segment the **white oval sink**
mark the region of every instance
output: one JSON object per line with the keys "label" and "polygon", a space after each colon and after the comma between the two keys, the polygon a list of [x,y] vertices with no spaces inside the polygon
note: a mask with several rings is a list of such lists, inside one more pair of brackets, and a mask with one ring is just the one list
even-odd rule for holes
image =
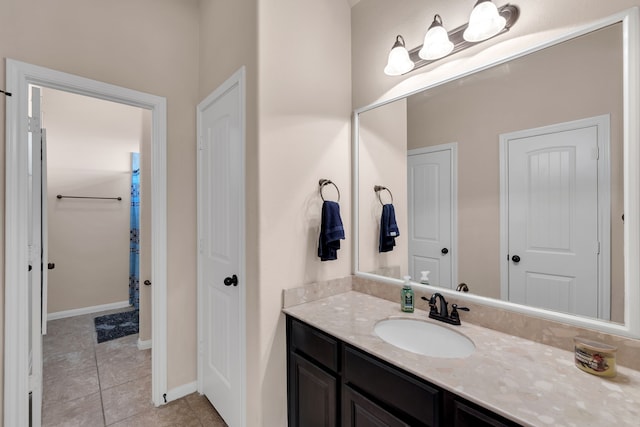
{"label": "white oval sink", "polygon": [[424,355],[443,358],[463,358],[472,354],[475,350],[475,346],[471,340],[464,335],[447,327],[428,322],[415,319],[394,318],[380,321],[376,324],[374,331],[383,340],[401,349]]}

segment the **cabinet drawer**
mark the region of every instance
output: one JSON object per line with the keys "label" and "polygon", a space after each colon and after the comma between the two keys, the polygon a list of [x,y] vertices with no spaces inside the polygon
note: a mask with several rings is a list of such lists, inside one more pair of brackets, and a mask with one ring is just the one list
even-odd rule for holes
{"label": "cabinet drawer", "polygon": [[339,349],[338,340],[317,329],[290,317],[289,316],[290,340],[291,350],[303,354],[334,372],[339,372]]}
{"label": "cabinet drawer", "polygon": [[518,424],[507,419],[486,409],[465,400],[458,396],[451,393],[445,392],[444,401],[445,412],[447,415],[447,420],[446,425],[454,427],[520,427]]}
{"label": "cabinet drawer", "polygon": [[343,374],[344,382],[352,385],[388,408],[393,408],[394,413],[398,411],[409,416],[412,420],[411,425],[432,426],[437,426],[440,421],[441,391],[422,382],[399,369],[392,367],[381,361],[363,353],[358,350],[344,345]]}

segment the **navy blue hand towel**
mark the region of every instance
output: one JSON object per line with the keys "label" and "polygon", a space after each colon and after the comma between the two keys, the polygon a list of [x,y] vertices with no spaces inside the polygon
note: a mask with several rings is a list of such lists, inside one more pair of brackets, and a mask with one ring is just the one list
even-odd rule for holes
{"label": "navy blue hand towel", "polygon": [[379,252],[387,252],[392,251],[395,244],[395,238],[399,236],[400,234],[396,221],[394,206],[390,204],[383,205],[381,218],[380,229]]}
{"label": "navy blue hand towel", "polygon": [[322,207],[321,229],[319,238],[318,255],[322,261],[334,260],[337,259],[337,250],[340,249],[340,240],[345,240],[345,235],[343,225],[340,215],[339,203],[331,201],[324,201]]}

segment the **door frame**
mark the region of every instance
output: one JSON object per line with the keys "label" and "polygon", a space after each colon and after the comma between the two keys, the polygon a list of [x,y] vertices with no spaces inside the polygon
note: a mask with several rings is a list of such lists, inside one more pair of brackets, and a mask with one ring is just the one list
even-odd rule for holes
{"label": "door frame", "polygon": [[451,166],[450,164],[451,174],[450,178],[451,186],[451,214],[450,218],[451,230],[451,275],[452,289],[456,288],[458,280],[458,256],[459,252],[458,247],[458,142],[452,142],[450,143],[441,144],[414,149],[407,150],[407,158],[414,155],[428,154],[440,151],[450,151]]}
{"label": "door frame", "polygon": [[[246,278],[246,206],[245,202],[246,186],[245,171],[246,167],[246,70],[244,65],[197,105],[196,111],[197,117],[198,146],[197,155],[197,225],[198,247],[197,268],[197,297],[198,301],[197,312],[197,334],[198,338],[197,361],[197,386],[198,392],[202,393],[204,389],[204,347],[203,325],[206,319],[205,312],[205,289],[203,269],[201,254],[204,238],[202,234],[203,224],[203,215],[201,211],[204,173],[202,166],[202,126],[203,122],[202,117],[204,110],[223,95],[230,89],[237,85],[240,98],[240,147],[242,163],[240,173],[240,185],[241,189],[240,202],[240,227],[239,246],[240,254],[239,277]],[[241,426],[245,426],[247,421],[246,412],[246,295],[247,291],[246,280],[244,280],[244,286],[239,286],[240,299],[240,330],[242,335],[240,340],[241,390]]]}
{"label": "door frame", "polygon": [[611,207],[610,185],[611,179],[610,156],[610,114],[596,116],[529,129],[501,134],[499,136],[500,198],[500,277],[501,300],[509,301],[509,262],[508,258],[509,246],[509,239],[508,176],[508,141],[515,139],[573,130],[596,126],[598,142],[598,237],[600,244],[600,252],[598,258],[598,319],[610,320],[611,284],[611,278],[610,253],[611,249],[610,236]]}
{"label": "door frame", "polygon": [[27,138],[28,86],[32,84],[151,110],[152,114],[152,235],[152,278],[153,282],[152,299],[152,343],[152,399],[156,406],[163,405],[167,387],[167,327],[166,314],[167,259],[166,166],[166,146],[167,110],[165,98],[26,63],[6,58],[6,90],[13,95],[6,98],[6,134],[5,255],[4,404],[4,425],[20,427],[28,425],[29,403],[29,369],[28,364],[29,338],[28,264],[28,231],[31,226],[27,217],[28,207],[27,197],[28,167]]}

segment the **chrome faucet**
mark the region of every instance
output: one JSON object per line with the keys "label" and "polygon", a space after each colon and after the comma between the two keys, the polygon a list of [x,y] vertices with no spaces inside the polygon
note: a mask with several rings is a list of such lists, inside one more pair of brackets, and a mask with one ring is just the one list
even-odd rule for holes
{"label": "chrome faucet", "polygon": [[[420,298],[428,302],[430,308],[429,313],[429,318],[430,318],[450,324],[455,325],[461,325],[458,310],[467,311],[471,311],[466,307],[460,307],[456,304],[452,304],[452,309],[450,314],[448,311],[448,303],[442,294],[438,293],[434,293],[430,298],[422,297]],[[437,306],[439,301],[439,309]]]}

